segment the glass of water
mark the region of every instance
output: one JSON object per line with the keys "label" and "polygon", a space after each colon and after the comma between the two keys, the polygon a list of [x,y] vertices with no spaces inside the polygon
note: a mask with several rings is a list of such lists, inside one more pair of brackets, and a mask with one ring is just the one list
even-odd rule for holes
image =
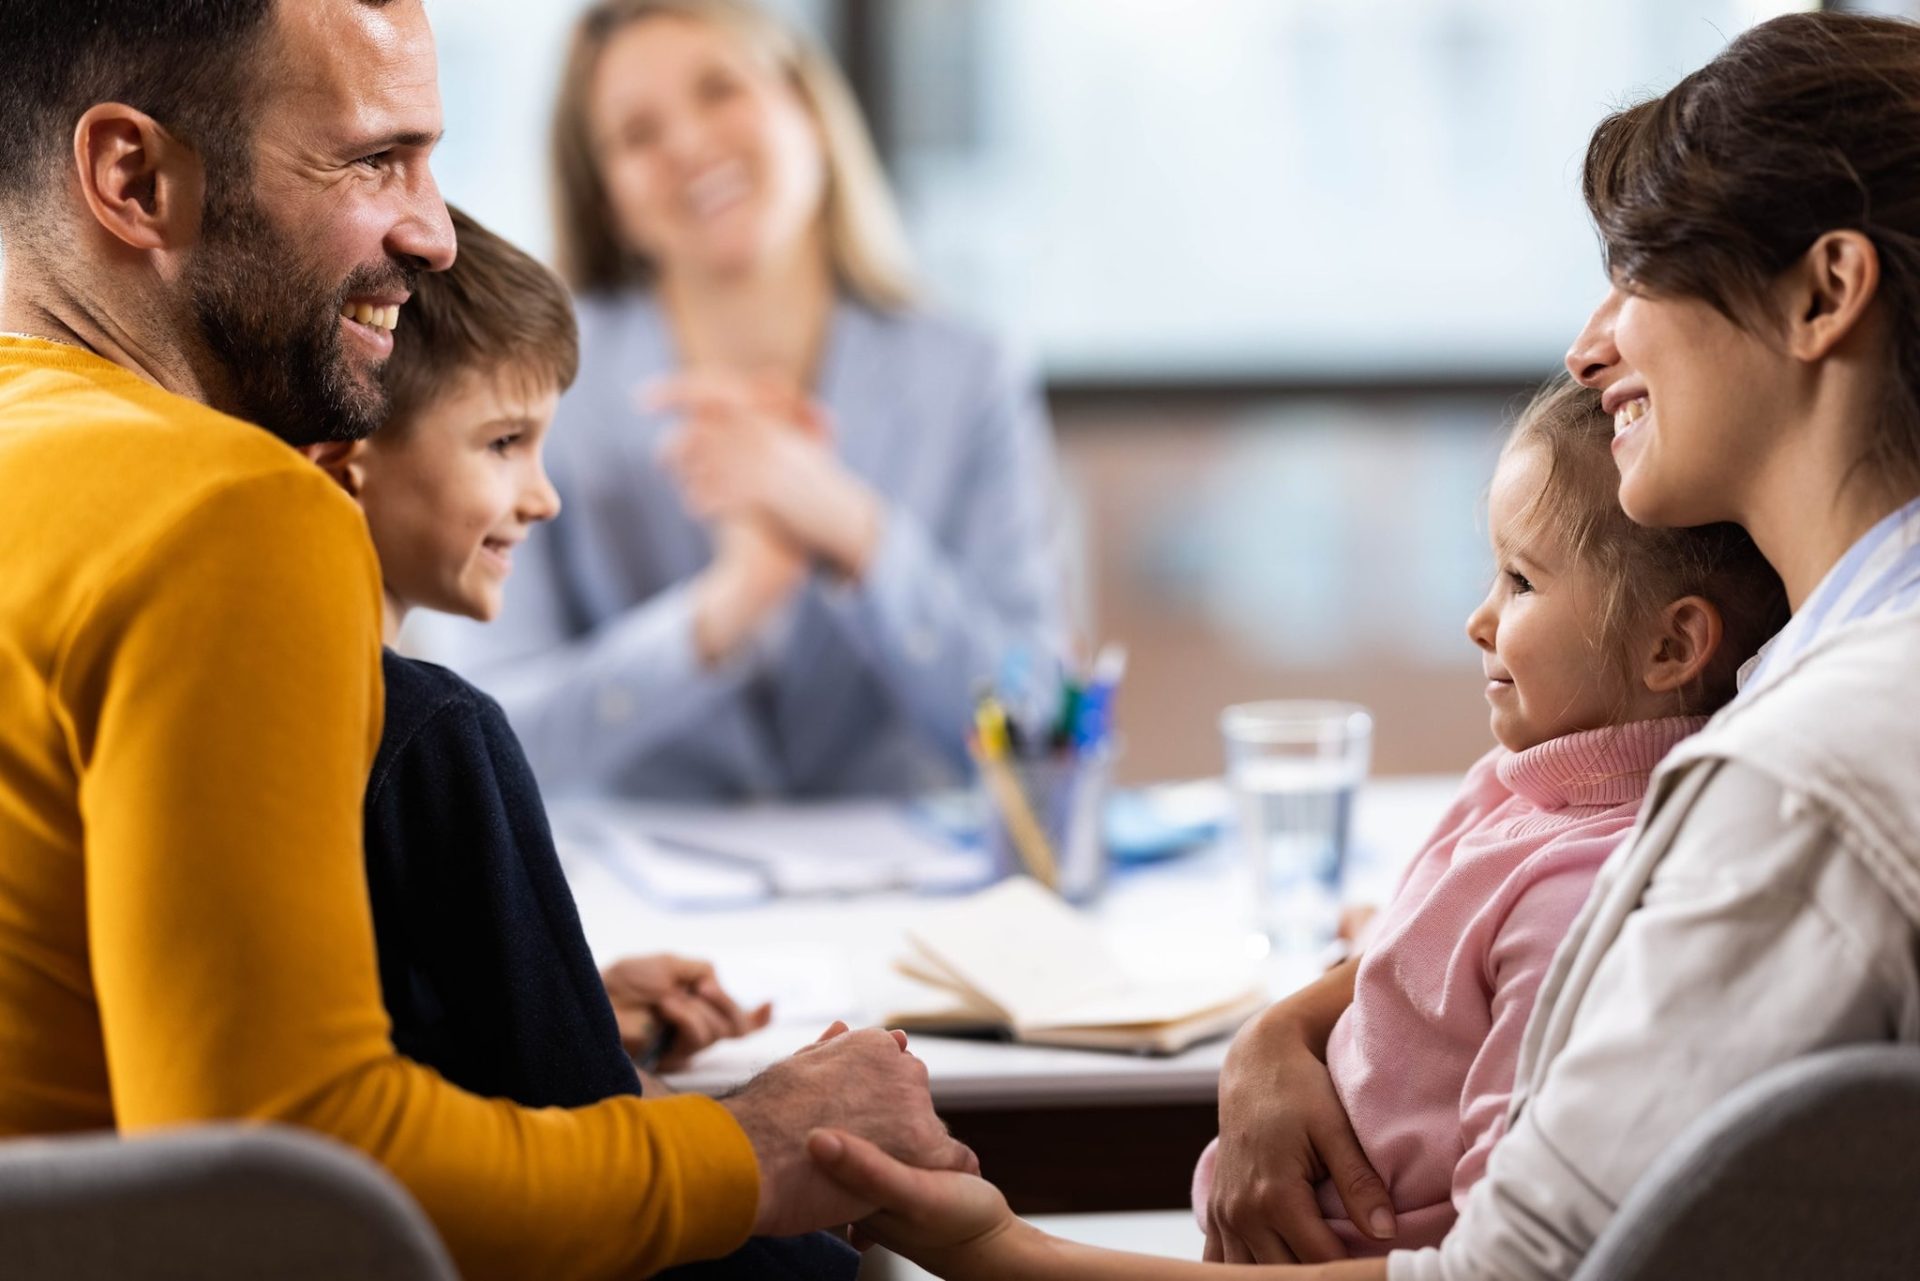
{"label": "glass of water", "polygon": [[1314,949],[1328,944],[1336,931],[1355,793],[1367,774],[1371,755],[1372,717],[1362,705],[1327,701],[1270,701],[1229,706],[1221,716],[1229,781],[1238,817],[1238,832],[1252,887],[1251,903],[1255,927],[1276,951]]}

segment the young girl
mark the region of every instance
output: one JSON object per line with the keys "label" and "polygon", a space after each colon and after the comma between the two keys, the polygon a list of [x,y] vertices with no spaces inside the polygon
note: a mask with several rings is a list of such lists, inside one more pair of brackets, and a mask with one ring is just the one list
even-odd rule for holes
{"label": "young girl", "polygon": [[[1496,747],[1472,768],[1454,805],[1407,871],[1364,956],[1264,1014],[1229,1055],[1228,1078],[1256,1059],[1262,1107],[1248,1118],[1223,1110],[1223,1137],[1201,1157],[1193,1200],[1214,1260],[1322,1259],[1437,1243],[1446,1233],[1502,1131],[1522,1035],[1550,958],[1585,901],[1598,867],[1631,829],[1651,772],[1665,754],[1733,695],[1737,668],[1786,618],[1782,584],[1744,533],[1732,525],[1669,532],[1633,525],[1616,501],[1611,422],[1595,392],[1563,379],[1543,391],[1519,422],[1493,476],[1488,512],[1497,572],[1488,595],[1467,621],[1467,634],[1481,651]],[[1251,1204],[1241,1170],[1273,1159],[1272,1109],[1288,1143],[1307,1112],[1326,1119],[1333,1151],[1298,1151],[1299,1181]],[[1370,1165],[1385,1185],[1373,1195],[1346,1194],[1324,1175],[1332,1169],[1352,1177]]]}
{"label": "young girl", "polygon": [[[1231,1263],[1321,1260],[1436,1244],[1447,1232],[1502,1132],[1522,1036],[1547,967],[1607,857],[1630,832],[1654,766],[1734,695],[1737,670],[1787,618],[1782,582],[1738,526],[1662,531],[1633,525],[1616,501],[1612,422],[1594,391],[1562,378],[1544,389],[1520,418],[1492,477],[1488,518],[1497,574],[1465,630],[1481,652],[1496,747],[1470,769],[1457,799],[1381,914],[1366,953],[1270,1009],[1239,1036],[1222,1075],[1222,1137],[1203,1154],[1193,1180],[1194,1209],[1208,1235],[1207,1258]],[[841,1177],[890,1204],[918,1200],[920,1175],[887,1165],[856,1140],[821,1135],[815,1154]],[[1217,1186],[1250,1154],[1299,1172],[1291,1187],[1268,1180],[1259,1203],[1225,1202]],[[1268,1108],[1241,1125],[1226,1110],[1232,1077],[1253,1060]],[[986,1188],[942,1208],[944,1219],[1008,1222]],[[977,1238],[957,1251],[971,1262],[988,1254]],[[1277,1129],[1290,1152],[1264,1151]],[[1330,1168],[1349,1176],[1336,1189]]]}
{"label": "young girl", "polygon": [[[1634,836],[1607,864],[1549,973],[1518,1063],[1506,1134],[1442,1247],[1307,1267],[1224,1269],[1073,1246],[1019,1223],[984,1181],[906,1169],[855,1137],[817,1135],[812,1154],[848,1190],[886,1207],[864,1230],[943,1277],[1019,1281],[1262,1277],[1277,1281],[1457,1281],[1498,1276],[1571,1278],[1677,1136],[1733,1090],[1785,1064],[1834,1047],[1920,1043],[1920,677],[1920,25],[1847,13],[1789,13],[1753,27],[1667,94],[1608,117],[1587,153],[1583,190],[1600,233],[1613,286],[1569,350],[1566,365],[1614,417],[1620,505],[1635,521],[1675,528],[1736,521],[1781,573],[1795,614],[1731,704],[1663,763]],[[1752,1244],[1741,1274],[1845,1275],[1856,1261],[1834,1234],[1802,1233],[1797,1222]],[[1303,1148],[1278,1154],[1269,1169],[1284,1172]]]}

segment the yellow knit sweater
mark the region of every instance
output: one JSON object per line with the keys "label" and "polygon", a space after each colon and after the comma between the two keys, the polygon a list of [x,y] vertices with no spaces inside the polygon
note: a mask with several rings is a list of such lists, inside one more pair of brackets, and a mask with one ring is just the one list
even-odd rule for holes
{"label": "yellow knit sweater", "polygon": [[48,343],[0,337],[0,1136],[115,1127],[126,1133],[208,1119],[247,1119],[298,1124],[352,1144],[386,1165],[419,1199],[469,1278],[641,1275],[673,1262],[727,1252],[749,1233],[759,1177],[746,1137],[721,1106],[696,1096],[656,1102],[623,1097],[580,1110],[530,1110],[466,1094],[393,1052],[381,1000],[362,860],[360,799],[380,734],[380,573],[358,509],[319,472],[270,434],[163,391],[91,353]]}

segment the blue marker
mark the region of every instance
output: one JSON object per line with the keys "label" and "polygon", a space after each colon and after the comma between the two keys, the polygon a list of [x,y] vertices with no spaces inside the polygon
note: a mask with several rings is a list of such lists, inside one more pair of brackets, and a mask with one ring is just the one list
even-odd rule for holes
{"label": "blue marker", "polygon": [[1116,690],[1125,673],[1128,653],[1120,645],[1108,644],[1101,649],[1093,666],[1088,683],[1082,693],[1072,733],[1072,742],[1078,752],[1087,753],[1105,746],[1111,734],[1111,703]]}

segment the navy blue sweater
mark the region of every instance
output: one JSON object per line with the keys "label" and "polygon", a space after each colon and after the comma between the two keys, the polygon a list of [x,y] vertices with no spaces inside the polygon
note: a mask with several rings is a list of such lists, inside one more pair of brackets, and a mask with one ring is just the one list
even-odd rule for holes
{"label": "navy blue sweater", "polygon": [[365,842],[381,979],[396,1048],[467,1090],[532,1106],[576,1107],[641,1089],[583,934],[551,837],[537,787],[502,712],[492,700],[447,669],[386,653],[386,721],[366,797]]}
{"label": "navy blue sweater", "polygon": [[[532,1106],[580,1106],[641,1089],[582,931],[530,767],[500,707],[452,671],[388,652],[382,657],[387,699],[384,732],[364,802],[366,858],[382,985],[396,1049],[471,1092]],[[749,1278],[851,1281],[858,1267],[852,1248],[824,1234],[785,1240],[757,1239],[727,1259],[680,1268],[665,1275],[691,1281],[744,1281]]]}

